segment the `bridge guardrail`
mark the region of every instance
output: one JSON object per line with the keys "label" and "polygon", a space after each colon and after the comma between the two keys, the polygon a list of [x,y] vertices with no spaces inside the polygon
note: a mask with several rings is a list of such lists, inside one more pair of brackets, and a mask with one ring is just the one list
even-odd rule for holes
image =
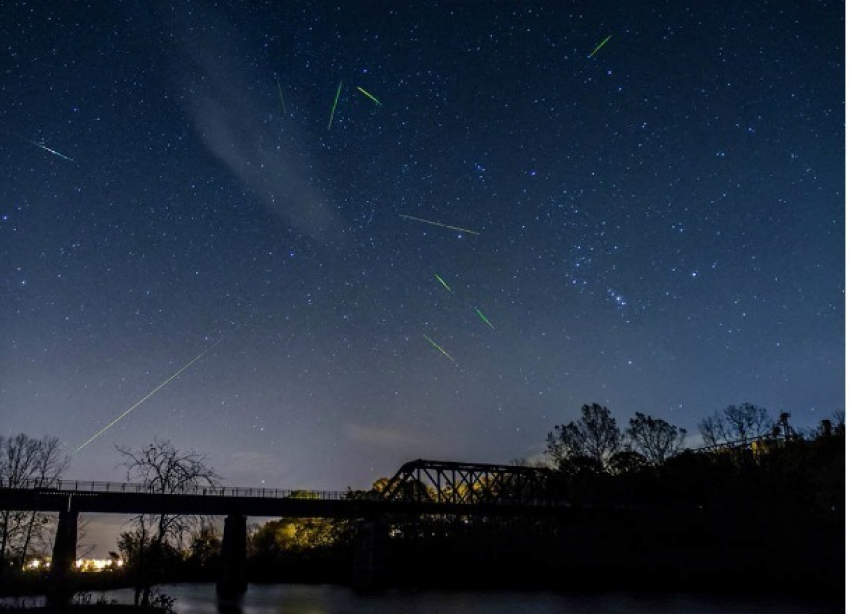
{"label": "bridge guardrail", "polygon": [[144,493],[167,494],[194,495],[215,497],[228,496],[270,498],[280,499],[284,498],[299,499],[339,500],[353,498],[369,499],[378,497],[377,493],[354,491],[321,491],[301,489],[286,489],[255,487],[199,486],[177,489],[163,493],[156,488],[137,483],[121,483],[101,481],[55,480],[48,482],[41,480],[0,480],[0,488],[8,488],[88,493],[106,492],[113,493]]}
{"label": "bridge guardrail", "polygon": [[[252,497],[272,499],[343,500],[351,499],[385,501],[384,496],[380,493],[372,491],[323,491],[300,489],[286,489],[255,487],[195,486],[164,493],[140,483],[125,483],[102,481],[58,480],[47,482],[40,480],[0,480],[0,489],[4,488],[34,490],[45,492],[78,493],[129,493],[152,494],[193,495],[212,497]],[[522,504],[533,507],[562,507],[564,502],[547,500],[504,499],[496,501],[488,501],[466,502],[470,504],[511,505]],[[436,503],[447,503],[441,499],[424,498],[416,502],[420,504]]]}
{"label": "bridge guardrail", "polygon": [[[47,493],[79,493],[83,494],[116,493],[161,494],[170,495],[191,495],[211,497],[247,497],[273,499],[334,500],[362,500],[390,502],[411,502],[403,498],[386,497],[386,493],[371,491],[325,491],[301,489],[287,489],[256,487],[204,486],[193,486],[166,492],[138,483],[126,483],[102,481],[62,480],[9,480],[0,479],[0,489],[19,489],[32,490]],[[477,505],[493,506],[518,505],[530,507],[572,507],[571,502],[545,497],[497,497],[493,499],[479,499],[462,501],[450,500],[440,497],[425,496],[412,501],[420,505],[454,503],[469,505],[473,507]]]}

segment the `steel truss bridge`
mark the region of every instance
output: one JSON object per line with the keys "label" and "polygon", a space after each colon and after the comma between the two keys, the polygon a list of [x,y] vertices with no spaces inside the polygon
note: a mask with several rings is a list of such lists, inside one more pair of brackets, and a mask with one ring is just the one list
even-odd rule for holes
{"label": "steel truss bridge", "polygon": [[326,491],[220,486],[192,486],[168,493],[142,484],[70,480],[53,481],[48,484],[38,481],[0,482],[0,510],[65,511],[138,514],[147,513],[225,515],[235,513],[253,516],[330,517],[363,517],[387,513],[453,513],[476,514],[511,513],[532,508],[570,507],[568,503],[554,499],[546,493],[552,471],[543,468],[424,460],[420,459],[404,464],[381,490],[361,491]]}
{"label": "steel truss bridge", "polygon": [[403,465],[380,492],[383,501],[465,505],[472,506],[508,505],[531,506],[550,506],[560,503],[551,496],[552,470],[534,467],[420,460],[416,460]]}
{"label": "steel truss bridge", "polygon": [[74,481],[32,482],[0,482],[0,510],[58,512],[59,517],[51,570],[54,586],[67,586],[68,575],[76,558],[78,513],[159,514],[225,516],[222,550],[222,573],[218,586],[220,594],[231,595],[245,592],[246,520],[247,516],[351,518],[359,520],[363,528],[355,559],[355,582],[367,586],[374,582],[373,564],[381,519],[398,515],[415,516],[424,514],[478,516],[568,515],[588,510],[576,510],[568,503],[546,495],[551,472],[543,468],[421,460],[405,463],[379,491],[324,491],[195,486],[175,492],[159,492],[143,484]]}

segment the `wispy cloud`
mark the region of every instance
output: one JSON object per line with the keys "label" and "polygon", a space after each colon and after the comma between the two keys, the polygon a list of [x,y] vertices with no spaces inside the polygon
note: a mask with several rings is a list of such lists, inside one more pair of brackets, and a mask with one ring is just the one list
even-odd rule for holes
{"label": "wispy cloud", "polygon": [[[177,77],[187,111],[197,132],[212,154],[270,210],[296,230],[322,243],[337,242],[342,238],[343,219],[309,181],[302,156],[305,148],[292,146],[299,141],[294,132],[282,136],[280,124],[268,121],[269,104],[277,103],[275,97],[258,96],[247,76],[254,72],[235,42],[235,32],[219,17],[210,12],[200,22],[215,24],[200,32],[181,32],[180,58],[175,58]],[[269,91],[275,94],[273,76],[269,74]]]}

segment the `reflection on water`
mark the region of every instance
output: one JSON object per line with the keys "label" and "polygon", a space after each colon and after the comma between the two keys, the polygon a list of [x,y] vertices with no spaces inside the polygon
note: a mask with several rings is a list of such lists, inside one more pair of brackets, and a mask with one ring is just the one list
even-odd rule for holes
{"label": "reflection on water", "polygon": [[[162,587],[162,592],[176,598],[176,611],[180,614],[403,614],[556,614],[674,614],[830,614],[843,612],[843,604],[777,597],[722,597],[678,594],[668,595],[619,594],[570,595],[539,591],[470,592],[430,590],[389,590],[374,594],[356,593],[345,587],[326,585],[251,585],[242,599],[233,601],[217,601],[214,584],[182,584]],[[133,603],[133,590],[106,591],[105,598],[123,603]]]}
{"label": "reflection on water", "polygon": [[0,597],[0,611],[6,608],[28,608],[43,607],[45,604],[45,596],[13,596],[11,597]]}

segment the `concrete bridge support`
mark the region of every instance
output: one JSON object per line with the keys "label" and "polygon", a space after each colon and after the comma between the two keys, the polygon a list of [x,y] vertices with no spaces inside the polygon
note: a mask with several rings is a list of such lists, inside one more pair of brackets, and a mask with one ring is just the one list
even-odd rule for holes
{"label": "concrete bridge support", "polygon": [[76,555],[78,528],[78,512],[69,510],[60,512],[52,556],[50,572],[50,592],[48,598],[52,605],[69,601],[73,591],[70,584],[70,576],[73,570],[76,559]]}
{"label": "concrete bridge support", "polygon": [[362,521],[358,526],[356,535],[353,568],[352,585],[355,590],[367,591],[381,588],[384,577],[384,571],[387,555],[387,528],[384,523],[376,519]]}
{"label": "concrete bridge support", "polygon": [[246,515],[232,514],[227,516],[225,520],[222,544],[220,576],[217,585],[217,592],[220,597],[235,597],[244,594],[247,589],[246,567],[247,547]]}

